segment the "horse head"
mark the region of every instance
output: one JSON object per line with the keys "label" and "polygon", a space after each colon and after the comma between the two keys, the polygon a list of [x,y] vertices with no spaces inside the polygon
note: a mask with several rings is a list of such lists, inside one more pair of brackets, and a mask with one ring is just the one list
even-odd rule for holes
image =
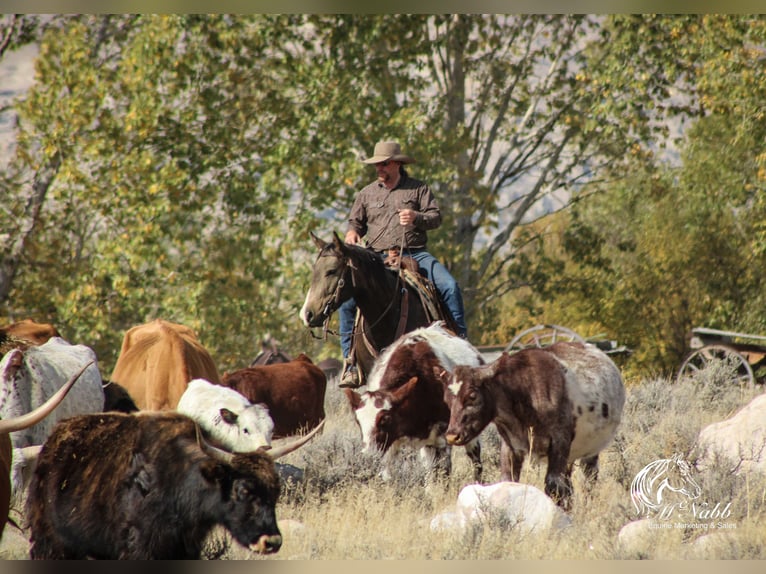
{"label": "horse head", "polygon": [[683,497],[694,500],[701,495],[701,489],[691,475],[691,465],[685,460],[681,454],[676,454],[671,458],[654,461],[642,469],[636,476],[631,485],[631,495],[633,503],[640,515],[647,515],[652,511],[662,508],[669,503],[668,496]]}
{"label": "horse head", "polygon": [[352,296],[352,281],[350,275],[353,265],[353,246],[346,245],[335,231],[332,242],[325,242],[310,231],[310,236],[319,250],[317,257],[312,268],[311,283],[303,306],[300,312],[301,319],[307,327],[320,327],[334,313],[341,304]]}

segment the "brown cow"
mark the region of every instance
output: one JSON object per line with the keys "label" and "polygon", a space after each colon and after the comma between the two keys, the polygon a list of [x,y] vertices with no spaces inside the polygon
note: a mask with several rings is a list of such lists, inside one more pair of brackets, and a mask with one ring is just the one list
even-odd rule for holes
{"label": "brown cow", "polygon": [[142,410],[173,410],[192,379],[203,378],[211,382],[220,383],[220,377],[213,359],[197,338],[193,330],[185,326],[158,319],[129,329],[124,337],[121,351],[110,379],[126,389],[138,408]]}
{"label": "brown cow", "polygon": [[573,462],[581,459],[586,477],[593,481],[597,474],[599,454],[613,439],[621,419],[625,398],[625,391],[620,371],[611,359],[595,346],[572,342],[560,342],[544,348],[527,348],[512,354],[504,353],[491,364],[475,367],[458,365],[451,374],[444,374],[445,401],[451,405],[450,419],[445,438],[451,444],[462,445],[477,437],[489,423],[494,423],[502,439],[500,458],[502,479],[519,482],[522,463],[528,454],[547,459],[545,492],[561,506],[568,508],[572,492],[571,475]]}
{"label": "brown cow", "polygon": [[14,432],[28,428],[40,422],[54,410],[61,402],[80,376],[92,363],[88,364],[72,376],[62,387],[40,406],[26,414],[8,419],[0,419],[0,537],[1,539],[9,515],[12,486],[10,476],[13,451],[9,433]]}
{"label": "brown cow", "polygon": [[325,417],[324,404],[327,380],[323,371],[305,354],[301,353],[298,357],[287,363],[277,363],[244,368],[225,374],[221,384],[237,391],[254,404],[262,403],[267,406],[274,423],[273,438],[280,438],[316,427]]}

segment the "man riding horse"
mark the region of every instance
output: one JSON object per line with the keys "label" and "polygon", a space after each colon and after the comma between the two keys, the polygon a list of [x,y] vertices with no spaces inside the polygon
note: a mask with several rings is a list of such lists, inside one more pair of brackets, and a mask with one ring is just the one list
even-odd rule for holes
{"label": "man riding horse", "polygon": [[[459,336],[467,338],[462,295],[458,284],[446,268],[426,250],[427,231],[439,227],[442,221],[440,211],[434,195],[426,183],[410,176],[403,165],[415,162],[410,156],[402,154],[399,143],[391,141],[381,141],[376,144],[373,155],[362,162],[374,166],[377,174],[376,180],[367,185],[357,194],[348,219],[349,225],[344,241],[349,244],[361,244],[364,237],[368,247],[383,255],[409,256],[417,262],[421,273],[431,280],[452,316]],[[362,385],[351,351],[351,347],[356,311],[356,302],[352,297],[339,307],[340,339],[344,362],[344,369],[339,386],[352,388]]]}

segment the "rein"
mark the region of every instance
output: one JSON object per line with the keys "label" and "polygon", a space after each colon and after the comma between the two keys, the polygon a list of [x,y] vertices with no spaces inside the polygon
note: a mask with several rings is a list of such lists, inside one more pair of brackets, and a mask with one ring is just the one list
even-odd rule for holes
{"label": "rein", "polygon": [[[328,325],[332,314],[340,305],[340,295],[342,290],[345,285],[345,271],[353,268],[349,262],[348,257],[343,259],[345,267],[344,272],[337,285],[332,299],[328,302],[322,312],[325,317],[322,329],[323,333],[322,338],[312,334],[314,338],[326,340],[328,334],[340,336],[339,332],[329,329]],[[406,321],[409,309],[409,300],[407,288],[402,279],[401,274],[401,257],[400,257],[395,268],[397,279],[397,287],[401,295],[401,302],[400,315],[394,339],[398,338],[403,334],[406,327]],[[395,303],[396,298],[395,296],[390,299],[388,304],[375,321],[367,324],[361,332],[367,339],[366,332],[372,329],[379,324]],[[353,272],[351,274],[352,286],[357,287]],[[356,330],[356,325],[350,333],[352,337],[360,332]],[[377,351],[371,354],[377,355]]]}

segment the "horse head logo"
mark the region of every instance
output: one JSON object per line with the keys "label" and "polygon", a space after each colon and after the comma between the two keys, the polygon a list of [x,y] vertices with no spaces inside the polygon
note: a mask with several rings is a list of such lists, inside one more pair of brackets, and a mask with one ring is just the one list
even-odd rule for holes
{"label": "horse head logo", "polygon": [[681,454],[675,454],[672,458],[656,460],[643,468],[635,477],[631,485],[631,497],[638,514],[646,516],[677,501],[680,496],[693,500],[698,498],[701,494],[701,489],[691,475],[691,465],[685,460]]}

